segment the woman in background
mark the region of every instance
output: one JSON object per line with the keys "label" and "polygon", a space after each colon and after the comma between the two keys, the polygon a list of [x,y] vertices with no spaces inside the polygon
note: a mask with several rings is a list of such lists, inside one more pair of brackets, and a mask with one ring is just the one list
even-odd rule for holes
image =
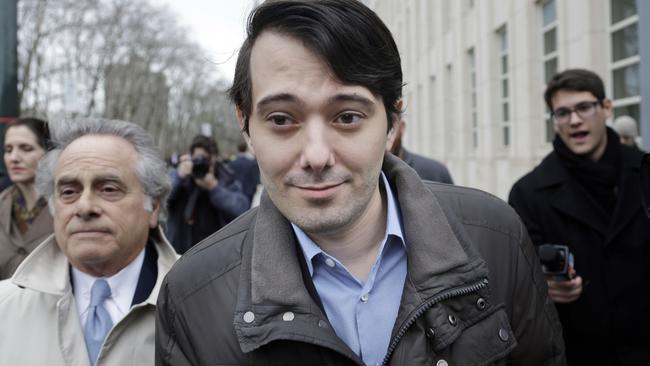
{"label": "woman in background", "polygon": [[47,208],[47,201],[38,194],[35,188],[35,177],[38,161],[45,154],[49,138],[49,132],[45,121],[34,118],[20,118],[6,127],[4,145],[4,162],[13,185],[0,192],[0,280],[11,277],[18,266],[29,253],[41,242],[53,232],[53,219]]}

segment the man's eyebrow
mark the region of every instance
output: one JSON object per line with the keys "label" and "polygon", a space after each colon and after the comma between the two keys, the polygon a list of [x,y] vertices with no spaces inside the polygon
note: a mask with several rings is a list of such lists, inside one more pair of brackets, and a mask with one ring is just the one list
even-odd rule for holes
{"label": "man's eyebrow", "polygon": [[301,103],[299,99],[295,95],[288,93],[280,93],[276,94],[273,94],[265,97],[260,100],[257,104],[257,109],[260,109],[272,103],[277,102],[286,102]]}
{"label": "man's eyebrow", "polygon": [[370,99],[364,96],[357,94],[340,93],[330,98],[330,103],[337,102],[354,102],[362,104],[367,108],[374,110],[376,104]]}
{"label": "man's eyebrow", "polygon": [[56,179],[55,184],[56,187],[64,185],[74,184],[79,182],[77,178],[69,176],[63,176]]}
{"label": "man's eyebrow", "polygon": [[[119,176],[112,174],[107,174],[105,175],[100,175],[93,178],[93,184],[101,183],[106,182],[114,182],[124,186],[123,180]],[[63,176],[56,180],[56,186],[66,185],[71,184],[76,184],[80,182],[78,178],[71,176]]]}

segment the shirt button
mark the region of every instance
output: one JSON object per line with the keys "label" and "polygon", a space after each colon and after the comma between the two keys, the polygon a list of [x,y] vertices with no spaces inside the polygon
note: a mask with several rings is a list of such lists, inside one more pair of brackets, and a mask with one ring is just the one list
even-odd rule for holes
{"label": "shirt button", "polygon": [[294,313],[289,311],[290,312],[285,312],[282,317],[283,321],[287,321],[288,322],[293,321],[295,317]]}
{"label": "shirt button", "polygon": [[252,323],[254,321],[255,317],[254,313],[250,311],[247,311],[243,316],[243,318],[244,322],[248,323]]}
{"label": "shirt button", "polygon": [[442,360],[439,360],[436,364],[436,366],[448,366],[448,364],[446,360],[440,359]]}
{"label": "shirt button", "polygon": [[330,258],[326,258],[325,263],[325,264],[331,268],[334,268],[336,264],[335,264],[334,260]]}
{"label": "shirt button", "polygon": [[369,298],[369,294],[367,293],[366,293],[361,296],[360,300],[365,303],[366,302],[367,302]]}

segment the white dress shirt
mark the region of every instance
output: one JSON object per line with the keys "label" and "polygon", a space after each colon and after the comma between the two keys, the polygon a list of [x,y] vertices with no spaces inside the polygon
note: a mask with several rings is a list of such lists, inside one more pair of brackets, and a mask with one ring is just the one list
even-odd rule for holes
{"label": "white dress shirt", "polygon": [[[128,312],[131,306],[144,260],[145,249],[143,249],[133,261],[120,271],[111,277],[104,278],[108,283],[111,290],[111,296],[106,300],[104,305],[111,317],[113,325],[117,324]],[[85,327],[86,320],[89,309],[91,290],[94,281],[100,278],[92,276],[72,267],[73,290],[76,304],[82,328]]]}

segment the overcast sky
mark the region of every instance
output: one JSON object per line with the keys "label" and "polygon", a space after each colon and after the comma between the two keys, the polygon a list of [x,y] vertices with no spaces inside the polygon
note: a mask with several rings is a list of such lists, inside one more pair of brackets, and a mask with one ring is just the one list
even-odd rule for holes
{"label": "overcast sky", "polygon": [[238,49],[243,41],[245,30],[245,21],[248,14],[253,7],[254,1],[250,0],[151,0],[155,4],[167,4],[178,16],[179,23],[192,31],[190,38],[196,41],[208,51],[210,59],[221,72],[227,80],[232,81]]}

